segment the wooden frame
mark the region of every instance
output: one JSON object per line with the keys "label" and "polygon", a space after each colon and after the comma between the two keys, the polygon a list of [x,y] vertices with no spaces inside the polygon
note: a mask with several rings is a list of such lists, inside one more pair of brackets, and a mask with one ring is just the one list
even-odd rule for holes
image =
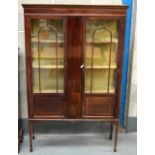
{"label": "wooden frame", "polygon": [[[32,151],[32,142],[34,123],[38,123],[42,121],[62,120],[67,121],[88,121],[97,121],[97,120],[110,122],[111,125],[110,130],[110,140],[112,137],[113,125],[116,125],[114,147],[114,151],[116,151],[117,143],[118,132],[119,118],[119,110],[121,87],[122,68],[124,43],[125,27],[126,18],[127,6],[113,6],[101,5],[97,6],[91,5],[30,5],[24,4],[25,28],[26,61],[26,67],[27,89],[28,101],[29,123],[30,147],[30,151]],[[84,92],[84,79],[85,69],[81,67],[83,65],[85,57],[85,36],[86,32],[85,28],[87,19],[114,19],[118,21],[118,27],[119,37],[117,57],[117,67],[116,76],[117,80],[116,85],[116,89],[115,93],[106,93],[98,94],[100,93],[86,94]],[[46,18],[50,19],[61,18],[64,20],[64,70],[65,68],[64,77],[64,93],[33,93],[32,88],[32,68],[31,45],[31,19],[34,19]],[[98,104],[99,106],[103,107],[97,111],[87,111],[87,107],[86,102],[89,104],[94,106]],[[110,105],[109,111],[106,111],[103,106]],[[46,112],[46,109],[51,109],[51,111]],[[58,112],[54,111],[54,109],[58,109]],[[38,105],[41,104],[41,107]]]}

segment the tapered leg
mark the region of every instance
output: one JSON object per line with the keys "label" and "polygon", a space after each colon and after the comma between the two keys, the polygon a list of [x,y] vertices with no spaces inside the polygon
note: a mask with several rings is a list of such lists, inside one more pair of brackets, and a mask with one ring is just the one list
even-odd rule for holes
{"label": "tapered leg", "polygon": [[110,128],[110,132],[109,139],[112,140],[113,130],[113,123],[111,123]]}
{"label": "tapered leg", "polygon": [[117,150],[117,145],[118,133],[118,124],[117,122],[115,130],[115,134],[114,147],[114,152],[118,151]]}
{"label": "tapered leg", "polygon": [[33,122],[29,121],[29,139],[30,151],[31,153],[33,151],[32,142],[32,123]]}
{"label": "tapered leg", "polygon": [[35,134],[34,123],[33,126],[33,136],[32,137],[34,141],[35,138]]}

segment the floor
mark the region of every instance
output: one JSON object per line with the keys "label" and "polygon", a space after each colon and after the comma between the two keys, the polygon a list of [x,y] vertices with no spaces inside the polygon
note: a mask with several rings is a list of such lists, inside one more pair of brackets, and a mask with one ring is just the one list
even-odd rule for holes
{"label": "floor", "polygon": [[28,135],[25,136],[21,148],[19,155],[115,155],[137,155],[137,134],[135,133],[129,133],[127,134],[123,133],[119,135],[118,148],[117,152],[113,152],[113,139],[112,141],[108,139],[108,134],[56,134],[37,134],[34,141],[33,142],[33,153],[29,152],[29,148],[28,143],[29,145],[29,139]]}

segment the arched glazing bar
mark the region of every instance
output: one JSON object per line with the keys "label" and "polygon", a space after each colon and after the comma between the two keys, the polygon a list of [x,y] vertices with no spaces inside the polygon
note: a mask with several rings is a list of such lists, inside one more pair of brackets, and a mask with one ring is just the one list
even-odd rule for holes
{"label": "arched glazing bar", "polygon": [[55,43],[56,57],[56,93],[58,93],[58,32],[55,27],[49,24],[49,22],[48,20],[47,26],[43,27],[40,28],[38,32],[38,67],[39,71],[38,69],[39,79],[39,92],[40,92],[42,91],[41,86],[41,79],[40,64],[40,33],[44,30],[48,29],[49,32],[51,29],[51,33],[53,31],[55,34]]}
{"label": "arched glazing bar", "polygon": [[105,26],[99,26],[101,27],[97,27],[97,28],[93,30],[92,37],[92,42],[91,57],[91,73],[90,88],[90,93],[92,93],[93,87],[93,74],[94,60],[93,61],[94,57],[94,47],[95,41],[94,43],[95,39],[95,34],[97,31],[102,29],[108,32],[110,37],[110,43],[109,41],[110,45],[110,50],[109,57],[108,72],[108,77],[107,82],[108,80],[107,86],[108,84],[107,91],[109,94],[109,90],[110,78],[110,71],[111,59],[111,55],[112,41],[112,33],[110,29]]}

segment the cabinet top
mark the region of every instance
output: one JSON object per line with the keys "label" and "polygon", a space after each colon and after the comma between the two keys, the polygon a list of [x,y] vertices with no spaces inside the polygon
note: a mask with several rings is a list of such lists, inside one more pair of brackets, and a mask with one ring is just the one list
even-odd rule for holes
{"label": "cabinet top", "polygon": [[113,16],[117,17],[122,16],[126,16],[126,14],[128,6],[126,5],[73,5],[51,4],[22,4],[23,8],[24,6],[24,11],[25,15],[35,15],[39,14],[44,15],[52,15],[50,14],[57,16],[91,16],[89,15],[96,16]]}
{"label": "cabinet top", "polygon": [[93,8],[97,7],[100,8],[108,8],[106,9],[113,8],[118,8],[116,9],[121,8],[126,8],[127,10],[128,6],[126,5],[107,5],[93,4],[88,4],[90,5],[86,4],[80,4],[82,5],[76,4],[23,4],[21,5],[25,8],[31,7],[36,8],[44,7],[49,8],[53,7],[51,8],[78,8],[76,7],[85,8],[87,7],[90,8],[88,7]]}

